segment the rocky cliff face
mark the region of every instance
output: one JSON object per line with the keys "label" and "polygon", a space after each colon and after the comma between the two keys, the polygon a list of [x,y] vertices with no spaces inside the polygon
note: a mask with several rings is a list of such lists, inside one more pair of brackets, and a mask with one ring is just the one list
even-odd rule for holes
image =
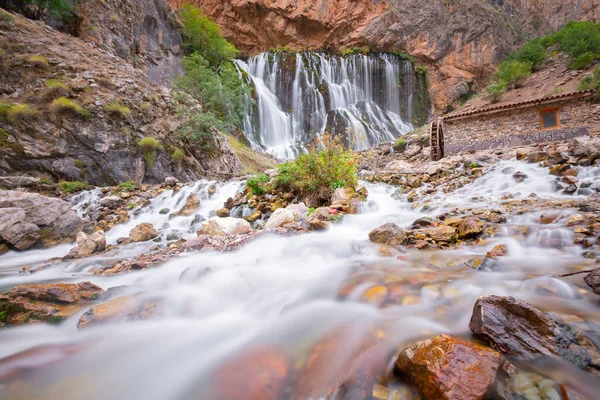
{"label": "rocky cliff face", "polygon": [[182,41],[178,23],[173,12],[165,0],[141,0],[125,1],[87,0],[76,7],[75,12],[78,23],[77,35],[82,39],[95,44],[112,52],[123,59],[144,70],[152,82],[158,84],[169,87],[175,76],[181,73],[181,45]]}
{"label": "rocky cliff face", "polygon": [[[436,0],[428,1],[406,0],[228,0],[195,0],[193,1],[221,26],[225,36],[246,54],[251,55],[276,47],[285,47],[297,49],[340,49],[363,46],[382,51],[404,50],[428,66],[434,110],[443,111],[493,72],[498,62],[512,49],[526,28],[531,31],[550,31],[572,19],[598,19],[598,0],[585,1],[577,0],[545,1],[499,0],[492,2],[480,0]],[[173,7],[179,7],[184,0],[168,0]]]}
{"label": "rocky cliff face", "polygon": [[[179,132],[187,117],[178,114],[183,107],[169,90],[153,85],[143,72],[95,45],[56,31],[42,24],[13,14],[12,21],[0,23],[0,47],[3,51],[0,75],[0,176],[24,172],[60,179],[84,181],[96,185],[113,184],[129,180],[161,183],[167,176],[175,176],[182,180],[195,180],[205,176],[225,177],[239,171],[242,167],[228,141],[215,133],[215,148],[209,154],[197,144],[183,140]],[[154,152],[151,163],[144,161],[144,151],[137,143],[145,136],[155,137],[162,146]],[[175,149],[183,149],[185,157],[181,162],[170,159]],[[186,99],[186,110],[200,107],[190,99]],[[54,100],[64,98],[60,103]]]}

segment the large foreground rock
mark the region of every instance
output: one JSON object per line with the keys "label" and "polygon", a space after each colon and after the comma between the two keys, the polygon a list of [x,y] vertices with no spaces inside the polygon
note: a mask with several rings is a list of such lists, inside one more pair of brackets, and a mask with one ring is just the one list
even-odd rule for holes
{"label": "large foreground rock", "polygon": [[546,356],[556,357],[584,369],[588,369],[593,365],[597,365],[600,355],[598,351],[582,331],[554,320],[547,314],[527,303],[511,297],[489,296],[477,299],[469,326],[472,332],[491,343],[492,346],[503,353],[523,359],[534,359]]}
{"label": "large foreground rock", "polygon": [[19,250],[23,250],[33,247],[50,247],[57,244],[73,242],[84,221],[71,209],[71,204],[65,201],[32,193],[13,191],[0,191],[0,242],[5,241],[9,246]]}
{"label": "large foreground rock", "polygon": [[198,235],[221,236],[233,235],[249,233],[253,230],[250,225],[246,220],[237,218],[229,217],[222,218],[220,217],[213,217],[203,223],[201,228],[198,232]]}
{"label": "large foreground rock", "polygon": [[300,203],[296,204],[292,204],[285,208],[280,208],[274,211],[270,217],[265,224],[264,228],[267,230],[273,230],[279,228],[283,228],[287,226],[296,222],[303,221],[308,217],[308,213],[309,209],[307,207],[304,203]]}
{"label": "large foreground rock", "polygon": [[19,325],[31,322],[44,321],[57,322],[74,314],[88,302],[96,299],[104,294],[104,290],[89,282],[83,282],[76,284],[24,284],[14,286],[10,292],[0,295],[0,325]]}
{"label": "large foreground rock", "polygon": [[68,259],[78,257],[85,257],[95,253],[104,251],[106,247],[106,240],[104,231],[97,231],[90,235],[89,235],[84,232],[79,232],[77,236],[77,246],[73,248],[65,258]]}
{"label": "large foreground rock", "polygon": [[372,230],[369,234],[369,238],[372,242],[380,244],[388,245],[392,245],[392,246],[405,244],[407,240],[407,235],[402,228],[397,225],[393,223],[388,223]]}
{"label": "large foreground rock", "polygon": [[495,383],[497,371],[502,361],[502,356],[498,352],[483,346],[458,340],[447,335],[442,335],[416,343],[400,353],[395,365],[415,386],[423,399],[456,400],[481,400],[490,387]]}

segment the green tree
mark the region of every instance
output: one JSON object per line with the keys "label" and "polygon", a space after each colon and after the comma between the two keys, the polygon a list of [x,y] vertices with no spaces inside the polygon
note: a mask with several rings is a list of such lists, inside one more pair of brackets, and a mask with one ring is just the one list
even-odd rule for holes
{"label": "green tree", "polygon": [[533,39],[524,45],[521,50],[510,55],[507,60],[510,61],[518,61],[526,63],[531,63],[534,69],[535,68],[540,65],[547,60],[548,56],[545,48],[542,44],[540,39]]}
{"label": "green tree", "polygon": [[199,9],[190,4],[185,4],[180,12],[183,25],[182,33],[184,40],[184,47],[189,54],[198,52],[209,62],[212,67],[216,68],[224,61],[231,61],[239,54],[238,50],[224,39],[218,25],[212,21]]}

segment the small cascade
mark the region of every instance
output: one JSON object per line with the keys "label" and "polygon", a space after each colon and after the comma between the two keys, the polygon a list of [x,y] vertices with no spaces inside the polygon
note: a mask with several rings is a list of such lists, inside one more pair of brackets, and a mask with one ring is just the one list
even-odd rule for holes
{"label": "small cascade", "polygon": [[244,126],[246,135],[255,147],[265,150],[282,159],[291,159],[307,149],[305,145],[326,132],[340,137],[347,146],[356,150],[362,150],[384,142],[389,142],[413,129],[414,123],[423,123],[427,117],[427,90],[425,81],[414,71],[411,62],[391,54],[335,56],[312,52],[296,53],[263,53],[244,62],[237,60],[238,67],[248,75],[254,89],[256,106],[246,108],[252,111],[252,115],[248,115]]}

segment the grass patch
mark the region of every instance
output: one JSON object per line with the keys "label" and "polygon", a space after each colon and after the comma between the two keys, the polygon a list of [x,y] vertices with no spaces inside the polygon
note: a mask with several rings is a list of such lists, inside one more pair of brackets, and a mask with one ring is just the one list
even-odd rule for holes
{"label": "grass patch", "polygon": [[397,151],[401,151],[405,150],[407,143],[405,139],[406,138],[399,138],[395,141],[394,148]]}
{"label": "grass patch", "polygon": [[44,82],[45,89],[42,95],[43,99],[48,100],[57,99],[55,98],[67,96],[69,92],[68,86],[64,83],[58,80],[54,79],[50,79]]}
{"label": "grass patch", "polygon": [[82,119],[87,119],[91,116],[90,112],[77,103],[64,97],[60,97],[52,101],[50,105],[50,111],[56,116],[68,115],[69,114],[77,116]]}
{"label": "grass patch", "polygon": [[19,123],[23,121],[35,119],[39,114],[38,110],[31,106],[27,104],[11,104],[8,108],[2,107],[2,113],[6,113],[6,119],[12,123],[15,124]]}
{"label": "grass patch", "polygon": [[120,192],[133,192],[137,190],[137,185],[132,181],[127,181],[120,183],[117,187],[117,191]]}
{"label": "grass patch", "polygon": [[42,56],[38,55],[32,55],[27,58],[27,63],[32,66],[39,69],[48,70],[50,69],[50,65],[48,59]]}
{"label": "grass patch", "polygon": [[185,156],[183,152],[181,149],[175,149],[171,156],[172,163],[179,164],[184,160]]}
{"label": "grass patch", "polygon": [[141,148],[144,153],[144,159],[148,168],[152,168],[155,162],[156,152],[163,148],[160,141],[152,137],[145,137],[138,142],[138,146]]}
{"label": "grass patch", "polygon": [[78,181],[60,181],[57,185],[57,187],[61,192],[66,193],[72,193],[77,192],[88,189],[89,185],[87,183]]}
{"label": "grass patch", "polygon": [[276,162],[273,158],[263,153],[257,152],[253,150],[237,139],[230,135],[226,135],[229,142],[240,161],[242,165],[241,175],[251,175],[258,174],[268,169],[273,168]]}
{"label": "grass patch", "polygon": [[267,193],[270,189],[268,185],[270,177],[263,173],[258,175],[248,178],[246,182],[246,186],[250,189],[253,195],[261,195]]}
{"label": "grass patch", "polygon": [[131,112],[129,108],[122,104],[115,102],[114,102],[105,106],[105,110],[110,114],[116,116],[117,116],[123,119],[128,119],[131,114]]}

